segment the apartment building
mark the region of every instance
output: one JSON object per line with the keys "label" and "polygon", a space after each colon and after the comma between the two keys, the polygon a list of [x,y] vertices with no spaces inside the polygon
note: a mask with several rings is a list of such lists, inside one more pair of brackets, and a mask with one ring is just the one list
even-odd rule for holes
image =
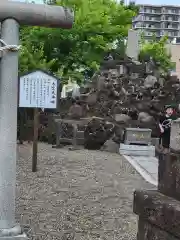
{"label": "apartment building", "polygon": [[147,40],[152,38],[153,34],[154,35],[158,38],[159,38],[165,35],[168,35],[169,39],[172,40],[175,38],[177,39],[177,44],[180,39],[180,5],[178,6],[162,5],[140,5],[139,14],[133,20],[133,29],[139,30],[144,32],[144,35]]}
{"label": "apartment building", "polygon": [[172,54],[171,55],[171,60],[175,65],[175,70],[174,68],[171,74],[174,75],[178,76],[179,80],[180,78],[180,44],[169,44],[168,46],[167,44],[167,49],[168,53]]}

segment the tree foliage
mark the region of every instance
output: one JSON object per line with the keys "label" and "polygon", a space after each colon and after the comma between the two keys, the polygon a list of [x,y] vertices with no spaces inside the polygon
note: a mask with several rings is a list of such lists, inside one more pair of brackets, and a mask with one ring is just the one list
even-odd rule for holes
{"label": "tree foliage", "polygon": [[142,37],[140,56],[141,61],[142,60],[149,57],[153,57],[152,58],[156,63],[158,63],[160,70],[161,70],[166,73],[168,73],[173,67],[174,69],[174,65],[171,60],[171,56],[168,52],[167,50],[168,38],[167,36],[163,36],[158,42],[156,38],[153,38],[152,41],[146,43]]}
{"label": "tree foliage", "polygon": [[[55,4],[72,8],[75,12],[75,20],[73,28],[69,30],[61,29],[54,29],[35,27],[23,27],[21,30],[21,35],[23,50],[21,54],[20,71],[26,71],[27,69],[35,67],[39,61],[38,65],[46,67],[46,63],[48,63],[47,67],[51,69],[54,72],[58,72],[62,74],[62,76],[66,76],[73,71],[79,74],[79,69],[83,69],[96,70],[99,66],[99,64],[102,59],[104,52],[111,48],[113,42],[118,38],[127,36],[127,32],[131,25],[132,17],[136,14],[135,4],[129,7],[120,2],[113,0],[57,0]],[[27,54],[29,60],[25,59]]]}
{"label": "tree foliage", "polygon": [[26,45],[22,46],[20,53],[19,70],[21,74],[25,74],[26,72],[36,70],[34,69],[39,69],[47,71],[50,71],[51,69],[51,68],[56,61],[56,59],[53,59],[49,61],[47,59],[45,55],[44,57],[44,48],[42,43],[39,48],[36,48],[33,46]]}

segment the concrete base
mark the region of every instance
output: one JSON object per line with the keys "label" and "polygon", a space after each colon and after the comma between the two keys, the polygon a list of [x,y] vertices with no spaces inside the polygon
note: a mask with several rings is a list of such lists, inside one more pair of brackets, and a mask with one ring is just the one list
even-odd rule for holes
{"label": "concrete base", "polygon": [[25,234],[24,230],[21,229],[20,225],[17,225],[12,228],[8,229],[0,229],[0,240],[26,240],[28,239],[26,233]]}
{"label": "concrete base", "polygon": [[0,240],[28,240],[28,236],[27,238],[26,234],[20,234],[22,235],[12,236],[6,236],[0,237]]}
{"label": "concrete base", "polygon": [[148,146],[132,145],[120,144],[119,153],[123,155],[134,156],[140,156],[155,157],[155,147],[153,146]]}

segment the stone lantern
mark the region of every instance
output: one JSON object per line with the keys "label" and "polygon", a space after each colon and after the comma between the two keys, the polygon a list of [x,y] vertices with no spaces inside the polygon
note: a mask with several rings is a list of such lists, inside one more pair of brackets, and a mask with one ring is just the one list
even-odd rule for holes
{"label": "stone lantern", "polygon": [[170,142],[170,147],[171,151],[178,152],[180,152],[180,118],[176,119],[178,120],[172,121],[171,129]]}

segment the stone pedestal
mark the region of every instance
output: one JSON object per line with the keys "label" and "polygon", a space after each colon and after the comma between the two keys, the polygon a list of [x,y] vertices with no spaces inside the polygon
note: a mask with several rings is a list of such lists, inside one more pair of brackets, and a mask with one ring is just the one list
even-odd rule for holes
{"label": "stone pedestal", "polygon": [[124,144],[122,143],[120,144],[120,148],[119,150],[121,155],[137,156],[141,156],[154,157],[155,155],[155,147],[151,145],[151,134],[152,130],[151,129],[143,128],[127,128],[125,129],[124,138]]}
{"label": "stone pedestal", "polygon": [[124,143],[127,144],[136,144],[151,145],[151,134],[152,130],[151,129],[141,128],[143,129],[139,128],[126,128],[125,131],[125,136]]}
{"label": "stone pedestal", "polygon": [[170,149],[173,151],[179,152],[180,154],[180,118],[176,119],[178,120],[172,121],[171,126],[170,144]]}
{"label": "stone pedestal", "polygon": [[178,154],[171,153],[169,154],[160,154],[159,156],[159,160],[158,179],[159,179],[158,184],[158,190],[162,193],[168,196],[178,200],[180,201],[180,155]]}
{"label": "stone pedestal", "polygon": [[154,239],[163,240],[176,240],[180,239],[180,154],[170,152],[169,154],[159,154],[158,184],[158,190],[153,190],[135,191],[134,196],[134,211],[139,217],[138,229],[137,238],[139,240],[156,240]]}

